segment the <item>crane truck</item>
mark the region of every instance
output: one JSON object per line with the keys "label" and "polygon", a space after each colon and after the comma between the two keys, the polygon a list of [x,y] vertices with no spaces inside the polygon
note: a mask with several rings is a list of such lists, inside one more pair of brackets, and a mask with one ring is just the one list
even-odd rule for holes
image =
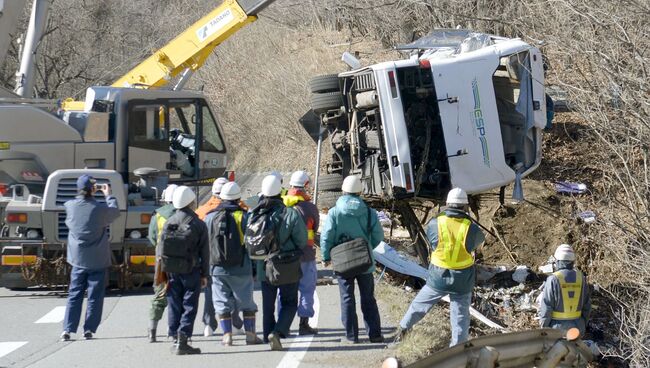
{"label": "crane truck", "polygon": [[[75,197],[74,180],[84,172],[94,176],[99,183],[110,183],[122,215],[108,229],[112,249],[113,263],[112,279],[122,287],[137,287],[152,276],[154,262],[153,249],[146,244],[147,229],[153,210],[159,206],[160,193],[167,184],[205,185],[223,174],[228,162],[227,145],[221,128],[205,96],[201,92],[182,90],[183,85],[195,70],[200,68],[216,47],[244,26],[257,19],[257,14],[275,0],[227,0],[119,79],[111,86],[95,86],[88,88],[84,102],[66,100],[56,114],[43,109],[34,101],[24,98],[0,99],[0,216],[4,219],[0,233],[0,287],[22,288],[34,285],[59,285],[67,283],[68,277],[65,260],[67,233],[63,203]],[[174,78],[178,82],[171,88],[166,88]]]}

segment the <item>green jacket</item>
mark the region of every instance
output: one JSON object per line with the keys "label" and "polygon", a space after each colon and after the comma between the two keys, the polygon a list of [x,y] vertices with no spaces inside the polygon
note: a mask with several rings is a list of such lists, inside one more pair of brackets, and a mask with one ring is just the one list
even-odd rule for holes
{"label": "green jacket", "polygon": [[[152,246],[156,246],[158,242],[158,237],[166,220],[174,214],[175,210],[172,204],[166,204],[156,210],[150,221],[148,232],[148,239]],[[159,222],[159,219],[164,219],[164,221]]]}
{"label": "green jacket", "polygon": [[[372,253],[372,249],[376,248],[384,238],[383,230],[375,210],[368,207],[362,199],[356,195],[343,195],[336,201],[336,206],[329,210],[327,219],[323,227],[320,240],[322,256],[324,261],[330,261],[330,252],[333,247],[346,241],[361,237],[365,238],[369,245],[373,259],[373,264],[366,273],[371,273],[375,271],[374,258]],[[370,226],[368,229],[368,213],[370,213]]]}
{"label": "green jacket", "polygon": [[[270,215],[286,210],[280,222],[277,227],[278,231],[276,235],[278,240],[280,252],[287,252],[299,249],[303,249],[307,244],[307,229],[305,223],[299,213],[294,208],[286,208],[281,199],[271,198],[265,198],[251,211],[253,213],[264,212]],[[259,281],[265,281],[265,261],[256,261],[257,277]]]}

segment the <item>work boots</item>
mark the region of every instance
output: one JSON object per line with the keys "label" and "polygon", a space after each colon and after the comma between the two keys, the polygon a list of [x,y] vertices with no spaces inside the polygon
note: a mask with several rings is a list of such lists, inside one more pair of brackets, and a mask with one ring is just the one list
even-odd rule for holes
{"label": "work boots", "polygon": [[261,344],[263,341],[256,334],[255,324],[256,320],[254,313],[250,314],[245,312],[244,315],[243,327],[244,327],[246,335],[246,345],[252,345]]}
{"label": "work boots", "polygon": [[232,340],[233,342],[232,333],[232,320],[230,314],[223,314],[219,316],[219,321],[223,331],[222,345],[227,346],[232,346]]}
{"label": "work boots", "polygon": [[299,335],[315,335],[319,332],[318,331],[317,329],[313,328],[309,325],[309,318],[305,317],[300,317],[299,331]]}
{"label": "work boots", "polygon": [[172,347],[172,353],[176,355],[189,355],[200,354],[201,352],[200,348],[195,348],[191,347],[188,343],[188,337],[183,334],[179,332],[178,335],[178,343]]}

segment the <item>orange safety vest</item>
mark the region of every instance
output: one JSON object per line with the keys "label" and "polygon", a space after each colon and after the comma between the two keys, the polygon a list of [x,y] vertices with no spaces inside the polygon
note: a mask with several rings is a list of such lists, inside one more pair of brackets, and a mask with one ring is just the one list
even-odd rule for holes
{"label": "orange safety vest", "polygon": [[562,311],[552,311],[551,318],[557,320],[573,320],[581,317],[581,310],[577,310],[580,302],[583,282],[583,276],[581,272],[575,269],[576,275],[576,282],[567,282],[561,271],[554,272],[554,276],[558,278],[560,285],[562,296],[562,303],[563,301]]}
{"label": "orange safety vest", "polygon": [[438,232],[438,243],[436,248],[431,254],[431,264],[435,265],[442,268],[457,270],[468,268],[474,264],[474,258],[466,249],[465,245],[467,236],[471,225],[471,220],[464,218],[455,218],[444,215],[437,216]]}
{"label": "orange safety vest", "polygon": [[[307,245],[314,247],[315,245],[315,236],[314,227],[315,229],[314,219],[308,217],[305,222],[306,222],[307,232]],[[285,206],[289,207],[293,207],[298,203],[307,200],[301,195],[290,195],[288,194],[282,197],[284,202]]]}

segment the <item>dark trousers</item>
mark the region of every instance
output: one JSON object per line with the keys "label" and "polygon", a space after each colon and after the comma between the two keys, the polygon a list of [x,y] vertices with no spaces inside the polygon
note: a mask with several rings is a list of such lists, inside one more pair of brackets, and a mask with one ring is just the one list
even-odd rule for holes
{"label": "dark trousers", "polygon": [[[298,282],[284,285],[276,286],[264,281],[261,285],[263,301],[263,336],[266,341],[270,333],[279,333],[285,336],[289,336],[290,327],[296,314],[298,307]],[[275,309],[276,299],[279,289],[280,307],[277,322],[275,318]]]}
{"label": "dark trousers", "polygon": [[376,300],[374,296],[374,279],[372,273],[368,273],[345,279],[338,276],[338,282],[340,294],[341,314],[341,319],[346,331],[346,338],[349,340],[357,340],[359,332],[358,329],[358,320],[356,312],[355,287],[355,279],[359,287],[361,307],[367,333],[370,338],[375,338],[381,336],[381,322]]}
{"label": "dark trousers", "polygon": [[84,296],[87,289],[88,291],[88,298],[84,328],[84,332],[88,331],[95,333],[101,321],[105,293],[107,272],[106,274],[106,269],[94,270],[89,270],[77,267],[73,267],[71,273],[71,278],[69,287],[69,291],[63,329],[72,333],[76,333],[80,321]]}
{"label": "dark trousers", "polygon": [[203,289],[204,295],[204,299],[203,314],[202,319],[205,326],[209,326],[213,330],[217,329],[218,325],[215,314],[212,295],[211,277],[207,277],[208,281],[207,287]]}
{"label": "dark trousers", "polygon": [[194,269],[191,273],[183,274],[176,274],[172,273],[168,274],[169,280],[167,293],[169,336],[176,336],[179,332],[188,337],[192,336],[193,332],[194,323],[197,313],[201,288],[200,273],[198,269]]}

